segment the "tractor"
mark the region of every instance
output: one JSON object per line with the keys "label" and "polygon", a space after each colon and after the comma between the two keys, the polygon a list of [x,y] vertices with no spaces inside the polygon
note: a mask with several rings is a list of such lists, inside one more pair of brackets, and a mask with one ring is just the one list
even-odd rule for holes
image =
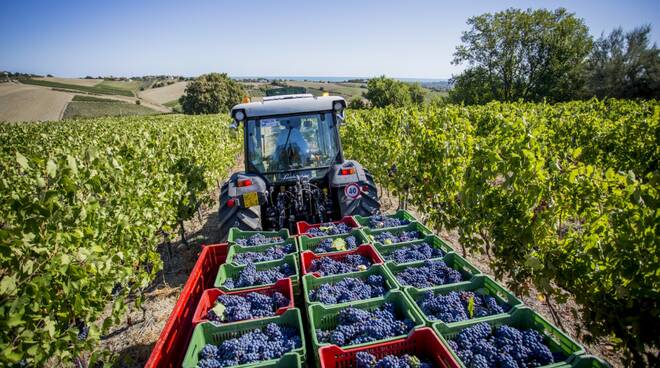
{"label": "tractor", "polygon": [[295,232],[296,222],[323,223],[338,220],[345,216],[358,215],[368,216],[379,213],[380,205],[373,177],[358,162],[344,159],[338,128],[344,121],[345,99],[337,96],[313,96],[309,93],[266,97],[262,101],[241,103],[231,109],[232,128],[243,128],[245,171],[233,173],[228,181],[222,185],[220,194],[219,225],[221,234],[226,234],[231,227],[252,231],[288,229]]}

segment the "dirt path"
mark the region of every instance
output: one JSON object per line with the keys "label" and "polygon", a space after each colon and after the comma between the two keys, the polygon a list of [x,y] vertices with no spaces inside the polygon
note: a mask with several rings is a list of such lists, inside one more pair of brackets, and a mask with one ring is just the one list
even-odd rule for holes
{"label": "dirt path", "polygon": [[0,121],[18,122],[25,121],[43,121],[60,120],[67,105],[73,97],[73,93],[54,91],[49,88],[12,83],[0,83]]}

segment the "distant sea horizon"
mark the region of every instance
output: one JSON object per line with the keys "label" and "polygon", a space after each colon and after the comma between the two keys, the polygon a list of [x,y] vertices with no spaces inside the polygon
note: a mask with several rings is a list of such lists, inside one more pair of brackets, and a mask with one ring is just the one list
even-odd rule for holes
{"label": "distant sea horizon", "polygon": [[[329,76],[232,76],[233,79],[258,79],[277,80],[275,79],[284,80],[301,81],[322,82],[344,82],[350,80],[360,80],[358,79],[366,80],[374,77]],[[449,79],[437,78],[402,78],[392,77],[392,79],[407,82],[429,83],[434,82],[447,82]]]}

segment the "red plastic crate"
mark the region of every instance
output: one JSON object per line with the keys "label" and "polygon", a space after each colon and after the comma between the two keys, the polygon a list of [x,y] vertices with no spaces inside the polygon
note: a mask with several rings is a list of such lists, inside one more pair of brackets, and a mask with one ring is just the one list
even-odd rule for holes
{"label": "red plastic crate", "polygon": [[377,359],[390,355],[414,354],[421,358],[432,360],[436,366],[446,368],[459,368],[459,365],[431,328],[426,327],[414,330],[408,337],[392,341],[355,348],[349,349],[343,349],[335,345],[325,346],[319,349],[319,359],[321,368],[346,368],[355,367],[354,362],[355,356],[358,352],[365,351],[375,355]]}
{"label": "red plastic crate", "polygon": [[196,306],[206,288],[212,288],[218,268],[225,261],[228,248],[226,243],[204,246],[193,269],[161,334],[154,347],[145,367],[150,368],[169,368],[180,367],[194,327],[192,321]]}
{"label": "red plastic crate", "polygon": [[[306,234],[309,229],[314,228],[318,228],[323,224],[310,224],[305,221],[300,221],[296,223],[297,234],[299,235]],[[360,228],[359,222],[358,224],[353,217],[349,216],[345,216],[340,220],[331,222],[334,224],[344,223],[345,224],[352,228]],[[329,221],[325,223],[330,223]]]}
{"label": "red plastic crate", "polygon": [[275,292],[279,292],[286,296],[289,300],[289,305],[280,308],[276,311],[276,315],[280,315],[286,311],[286,310],[294,307],[294,296],[292,284],[290,278],[278,280],[275,284],[263,287],[258,287],[253,289],[229,292],[226,292],[216,288],[205,290],[200,299],[194,314],[192,322],[194,326],[201,322],[207,321],[206,314],[213,307],[215,302],[219,296],[227,294],[232,295],[244,295],[252,292],[256,292],[270,296]]}
{"label": "red plastic crate", "polygon": [[361,244],[357,248],[346,251],[329,254],[317,254],[311,251],[305,251],[301,253],[301,263],[302,275],[311,274],[316,277],[321,277],[320,272],[313,272],[309,271],[313,260],[325,257],[329,257],[334,259],[338,259],[350,254],[359,254],[371,260],[373,264],[384,264],[383,260],[373,246],[369,244]]}

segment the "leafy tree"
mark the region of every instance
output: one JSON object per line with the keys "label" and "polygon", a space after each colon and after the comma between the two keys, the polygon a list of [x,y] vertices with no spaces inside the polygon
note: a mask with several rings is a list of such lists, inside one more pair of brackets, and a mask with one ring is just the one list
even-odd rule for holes
{"label": "leafy tree", "polygon": [[660,98],[660,53],[655,44],[650,47],[649,34],[652,28],[647,25],[635,29],[625,34],[621,28],[614,29],[606,38],[603,34],[596,42],[586,65],[587,79],[587,90],[588,96],[624,98]]}
{"label": "leafy tree", "polygon": [[236,104],[241,102],[242,97],[246,94],[242,86],[228,77],[226,73],[210,73],[199,77],[187,85],[184,95],[179,99],[182,109],[185,114],[207,114],[226,113]]}
{"label": "leafy tree", "polygon": [[383,75],[379,77],[370,79],[367,84],[367,91],[363,96],[375,107],[384,107],[390,105],[399,107],[409,105],[412,103],[422,104],[424,100],[424,91],[420,84],[410,84],[388,78]]}
{"label": "leafy tree", "polygon": [[384,107],[389,105],[398,106],[404,106],[410,104],[411,100],[407,85],[404,83],[388,78],[383,75],[379,77],[370,79],[367,84],[367,91],[365,96],[370,102],[373,107]]}
{"label": "leafy tree", "polygon": [[561,8],[552,11],[544,9],[523,11],[519,9],[510,9],[492,14],[488,13],[469,18],[467,22],[472,28],[462,34],[461,43],[455,50],[453,64],[467,63],[468,67],[464,72],[453,79],[454,88],[449,93],[453,101],[471,104],[497,100],[511,101],[520,99],[535,101],[546,99],[554,101],[568,100],[576,97],[582,89],[584,84],[582,65],[592,46],[592,41],[584,21],[565,9]]}
{"label": "leafy tree", "polygon": [[420,83],[413,83],[407,85],[408,87],[410,96],[413,103],[420,105],[424,103],[426,93],[425,92]]}
{"label": "leafy tree", "polygon": [[368,107],[366,102],[361,97],[357,96],[355,96],[349,101],[348,108],[351,109],[364,109]]}

